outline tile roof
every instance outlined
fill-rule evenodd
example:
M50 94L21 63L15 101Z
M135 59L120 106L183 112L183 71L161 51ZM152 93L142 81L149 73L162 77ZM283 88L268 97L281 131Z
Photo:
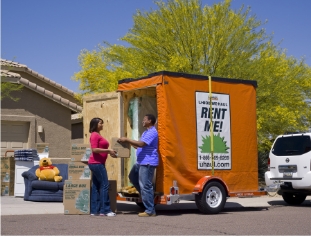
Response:
M71 117L72 120L75 120L82 119L83 116L82 113L75 113L77 114L72 114Z
M37 72L27 67L26 65L11 61L3 59L1 59L1 68L5 70L6 70L24 71L47 83L63 91L72 96L74 96L75 93L71 90L59 84L54 81L49 79L50 78L45 77Z
M3 81L19 83L32 90L66 107L76 112L82 112L82 107L77 104L70 101L44 88L37 85L38 84L33 83L26 79L21 77L20 74L16 73L10 72L7 70L1 70L1 80Z
M20 79L21 77L20 75L16 73L10 72L7 70L1 70L1 78L3 77L15 79Z
M21 68L25 68L28 66L19 63L17 62L7 60L3 59L1 59L1 66L16 67Z

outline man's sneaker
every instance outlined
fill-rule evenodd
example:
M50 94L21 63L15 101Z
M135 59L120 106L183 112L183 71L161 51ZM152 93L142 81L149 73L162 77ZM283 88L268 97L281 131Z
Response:
M116 216L116 213L112 212L111 212L104 214L100 214L100 216L107 216L111 217Z
M144 212L140 213L137 215L140 217L152 217L156 216L156 213L149 213L151 214Z
M100 214L90 214L90 216L98 216Z

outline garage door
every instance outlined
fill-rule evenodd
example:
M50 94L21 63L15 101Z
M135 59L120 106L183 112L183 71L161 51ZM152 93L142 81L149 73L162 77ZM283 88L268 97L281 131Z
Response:
M30 123L24 122L1 121L1 156L3 156L7 150L11 150L26 149L28 148L28 144L29 130ZM13 155L13 153L6 153L9 155Z

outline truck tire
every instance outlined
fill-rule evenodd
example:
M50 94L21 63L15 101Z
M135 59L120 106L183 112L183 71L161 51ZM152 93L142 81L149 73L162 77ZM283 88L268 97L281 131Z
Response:
M224 188L222 184L218 182L212 181L205 186L202 193L195 195L195 201L198 208L202 213L207 214L216 214L220 212L224 207L226 200L226 193Z
M298 205L302 204L305 200L306 199L306 195L304 194L299 194L287 193L283 193L282 195L283 199L287 204L292 205Z

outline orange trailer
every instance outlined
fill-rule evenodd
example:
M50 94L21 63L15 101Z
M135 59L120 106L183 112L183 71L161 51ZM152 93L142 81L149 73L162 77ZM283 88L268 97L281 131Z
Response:
M154 113L157 117L157 126L159 137L159 153L160 163L156 170L155 185L155 204L170 204L177 203L181 200L191 200L195 201L199 210L204 213L213 214L220 212L223 208L228 197L240 197L266 195L265 191L260 191L258 185L257 132L256 125L256 81L212 77L163 71L137 79L126 79L119 81L118 90L121 100L121 136L130 136L133 132L133 118L129 119L129 111L132 99L136 98L138 102L138 108L143 107L144 102L151 98L142 112L138 111L137 116L139 120L144 116L143 112ZM125 197L121 191L120 196L141 205L139 197ZM123 164L122 176L126 176L130 168L130 164ZM126 180L122 185L127 185Z

